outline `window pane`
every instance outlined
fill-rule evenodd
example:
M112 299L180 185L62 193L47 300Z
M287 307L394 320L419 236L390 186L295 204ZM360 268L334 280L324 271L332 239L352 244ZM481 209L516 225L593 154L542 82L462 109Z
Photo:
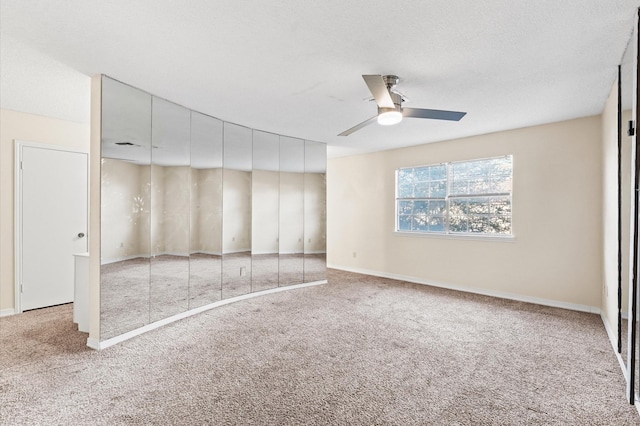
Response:
M429 222L429 231L434 232L444 232L445 229L444 224L444 217L430 217Z
M494 216L490 218L489 222L492 232L498 234L511 234L511 216Z
M428 167L424 167L422 168L418 168L414 169L414 173L415 181L418 182L425 182L429 181L429 169Z
M411 230L411 216L409 215L399 215L398 220L398 229L401 230L407 231Z
M477 178L469 181L469 194L481 194L490 192L490 181L487 179L479 179Z
M495 197L491 198L490 205L490 213L493 215L511 215L511 202L509 197Z
M400 184L398 192L398 196L401 198L409 198L413 197L413 185L411 184Z
M472 198L468 199L468 208L469 213L474 215L483 214L489 214L490 198Z
M469 219L468 228L467 232L478 233L486 233L490 229L489 224L489 220L488 216L482 215L470 215Z
M445 200L431 200L430 202L429 200L428 214L431 216L440 216L444 215L446 207L446 203Z
M512 155L505 157L459 162L401 169L397 173L397 196L409 200L398 200L398 229L407 231L494 234L511 234ZM489 196L484 194L506 194Z
M417 215L413 216L413 230L422 231L427 231L428 229L428 225L427 216L422 214L421 215Z
M466 180L454 180L451 184L451 190L450 195L465 195L469 193L468 189L469 185L468 181Z
M446 195L446 181L442 180L443 181L431 181L429 187L429 196L432 197L440 197L444 198Z
M421 214L426 215L428 211L428 206L429 202L427 201L414 201L413 204L413 213L416 214Z
M401 215L409 215L412 213L413 207L413 201L399 201L398 204L398 214Z
M449 231L453 233L458 232L467 232L467 223L466 216L460 215L454 215L450 216L449 223Z
M468 201L465 199L452 199L454 200L450 200L449 207L451 216L452 215L464 215L468 214Z
M429 194L429 184L426 182L420 182L420 183L415 184L413 197L418 198L427 198Z
M468 178L467 167L467 163L452 163L450 166L451 174L451 178L455 180L463 180Z
M447 165L443 164L442 165L432 166L430 168L430 180L446 180L446 166Z
M511 187L512 181L511 176L495 175L491 177L491 192L498 193L505 193L511 191Z
M413 182L413 169L408 168L410 169L399 169L398 172L398 182L402 184L411 183Z

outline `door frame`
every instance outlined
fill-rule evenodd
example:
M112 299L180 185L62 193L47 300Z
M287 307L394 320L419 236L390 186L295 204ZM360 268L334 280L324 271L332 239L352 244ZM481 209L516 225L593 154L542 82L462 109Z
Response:
M21 169L23 148L35 148L53 151L59 151L83 154L87 155L86 156L87 177L89 177L89 155L88 151L80 149L52 144L19 140L15 138L14 143L14 313L18 314L23 312L22 307L21 289L22 279L22 245L23 241L22 224L22 214L23 186ZM87 222L87 227L89 222L89 184L87 180L87 204L86 208Z

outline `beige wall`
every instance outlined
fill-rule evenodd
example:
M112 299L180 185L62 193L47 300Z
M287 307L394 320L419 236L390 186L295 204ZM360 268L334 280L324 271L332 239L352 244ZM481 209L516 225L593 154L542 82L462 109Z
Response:
M0 109L0 232L2 236L0 240L0 313L11 313L14 308L14 248L13 244L14 224L14 140L43 143L73 148L87 153L89 149L89 123L83 124L4 109Z
M480 292L524 299L546 301L577 308L597 311L601 307L602 239L601 117L595 116L568 121L376 153L332 159L328 161L327 188L328 264L333 267L372 272L376 274L407 277L416 281L440 284ZM513 240L470 239L403 235L394 233L394 171L400 167L499 156L513 154L514 173L513 186Z

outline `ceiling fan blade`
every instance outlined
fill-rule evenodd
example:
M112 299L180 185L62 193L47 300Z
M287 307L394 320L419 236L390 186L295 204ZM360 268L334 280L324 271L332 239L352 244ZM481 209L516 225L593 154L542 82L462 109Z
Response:
M377 116L374 116L351 128L339 134L338 136L349 136L349 135L374 122L377 120Z
M463 118L466 114L466 112L462 112L441 110L428 109L410 108L402 108L402 112L404 117L422 118L442 120L457 121Z
M381 108L395 108L393 101L382 76L380 75L362 75L377 104Z

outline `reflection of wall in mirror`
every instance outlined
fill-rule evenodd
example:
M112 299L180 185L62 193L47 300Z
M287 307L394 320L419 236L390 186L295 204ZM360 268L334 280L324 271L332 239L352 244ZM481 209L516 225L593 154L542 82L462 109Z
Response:
M304 221L304 173L280 172L280 207L279 211L280 221L279 253L286 254L303 253Z
M321 253L326 253L326 189L325 174L317 173L305 173L304 190L304 252L308 254Z
M151 238L152 254L157 256L167 254L182 256L188 255L189 249L190 196L189 192L190 168L186 166L167 166L151 165Z
M622 117L622 159L621 163L622 167L622 186L621 190L622 198L622 235L628 237L622 240L622 300L621 309L623 312L623 316L628 317L629 299L629 293L630 271L629 267L630 261L630 219L630 211L632 198L631 194L632 158L631 148L632 144L632 137L627 135L627 129L628 123L632 118L632 110L624 110Z
M270 171L254 170L252 173L252 205L254 209L252 216L252 228L251 248L252 254L277 254L279 245L278 241L279 237L279 189L280 173L275 171Z
M249 252L251 249L251 172L229 169L223 169L223 176L223 253L232 253Z
M102 219L101 260L102 264L139 257L147 257L149 253L149 165L138 165L124 161L105 158L102 162L102 200L101 215Z
M201 253L206 254L221 255L222 251L222 168L213 168L211 169L192 169L192 200L191 247L191 253Z
M191 169L187 166L173 166L171 167L164 167L164 209L163 228L165 253L178 256L189 256L190 200L190 183Z
M164 203L164 167L157 165L151 165L151 228L151 255L161 255L165 253L164 232L164 217L163 213Z

